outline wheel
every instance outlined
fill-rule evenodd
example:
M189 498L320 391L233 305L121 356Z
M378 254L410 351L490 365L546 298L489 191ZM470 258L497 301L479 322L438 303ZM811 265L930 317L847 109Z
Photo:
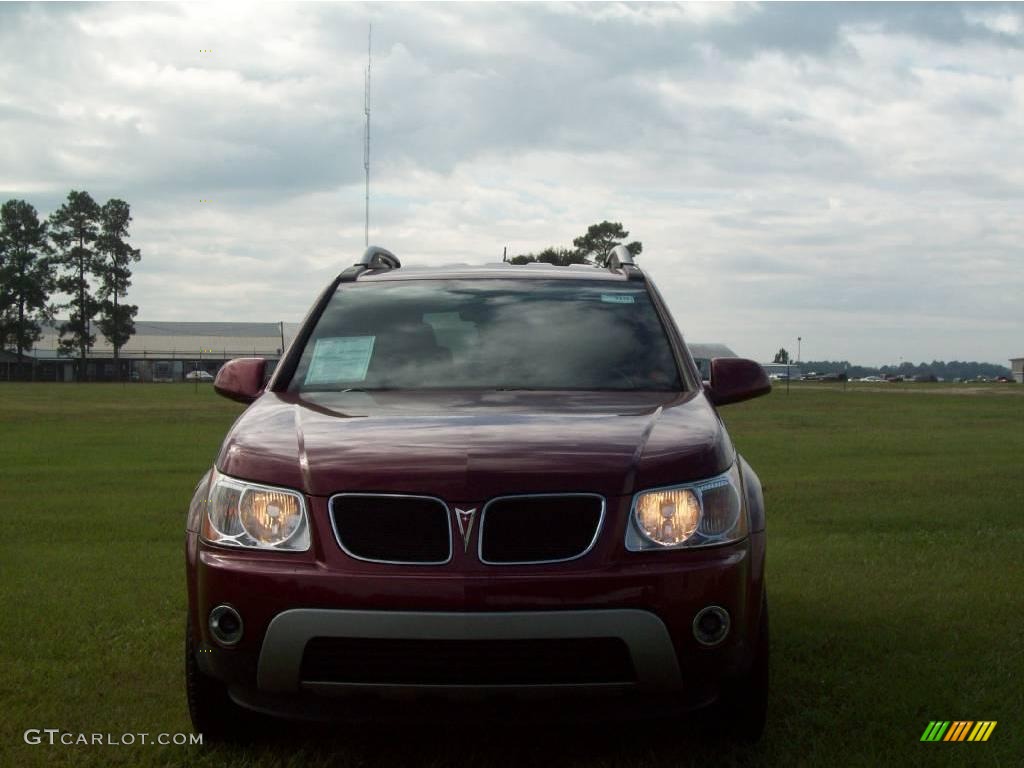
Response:
M185 651L185 671L187 702L193 729L204 736L204 740L211 742L241 740L248 738L255 732L254 724L256 716L238 705L230 698L225 684L203 673L196 660L196 649L190 620L186 624Z
M720 723L728 737L739 742L752 743L759 740L766 725L769 682L769 629L767 599L766 594L762 602L761 616L752 666L746 673L732 682L723 694L720 704Z

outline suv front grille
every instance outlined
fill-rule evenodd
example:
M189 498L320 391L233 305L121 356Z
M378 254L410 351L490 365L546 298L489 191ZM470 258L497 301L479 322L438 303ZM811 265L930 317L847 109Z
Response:
M300 676L303 681L393 685L532 685L632 683L637 679L629 650L623 639L614 637L504 640L437 640L316 637L307 642L302 659Z
M555 495L512 496L496 498L487 503L482 513L480 553L482 561L492 564L505 564L555 562L574 559L583 555L594 545L604 516L604 498L588 494Z
M350 555L359 559L377 562L395 563L441 564L450 560L452 544L448 507L441 501L433 497L365 494L339 494L330 499L330 517L339 545Z

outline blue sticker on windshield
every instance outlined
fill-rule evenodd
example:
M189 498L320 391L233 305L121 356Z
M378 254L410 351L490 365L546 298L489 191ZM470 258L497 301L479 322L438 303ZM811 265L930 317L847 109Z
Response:
M365 380L375 341L375 336L321 338L316 341L311 362L305 380L305 385L327 384Z
M612 293L614 294L601 293L601 301L606 303L627 304L635 304L635 296L631 293Z

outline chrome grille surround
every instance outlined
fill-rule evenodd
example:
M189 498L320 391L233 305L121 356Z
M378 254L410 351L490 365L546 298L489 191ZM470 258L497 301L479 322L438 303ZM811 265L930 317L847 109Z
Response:
M356 560L381 564L404 565L444 565L452 561L453 552L452 515L448 504L439 498L431 496L418 494L395 494L360 492L343 492L331 496L328 502L328 516L336 543L346 554ZM338 527L336 516L335 503L336 499L353 498L412 499L433 502L440 505L444 510L446 523L448 545L446 558L442 560L412 560L379 558L367 557L356 553L346 546Z
M488 500L482 509L479 527L477 553L481 562L488 565L502 566L517 565L536 565L554 563L567 562L582 558L592 550L598 541L607 513L607 502L603 496L593 493L538 493L536 494L513 494L495 497ZM564 498L590 498L598 500L600 504L598 519L594 527L593 534L586 547L577 553L568 557L519 560L489 560L485 558L484 553L487 513L494 503L515 500L537 499L539 498L553 499Z

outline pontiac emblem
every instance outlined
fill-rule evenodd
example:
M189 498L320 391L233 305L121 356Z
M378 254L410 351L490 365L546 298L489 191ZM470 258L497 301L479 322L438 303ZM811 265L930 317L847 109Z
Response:
M455 510L458 527L464 543L464 552L468 552L469 545L476 512L476 508L472 508L467 510L460 509L456 507Z

